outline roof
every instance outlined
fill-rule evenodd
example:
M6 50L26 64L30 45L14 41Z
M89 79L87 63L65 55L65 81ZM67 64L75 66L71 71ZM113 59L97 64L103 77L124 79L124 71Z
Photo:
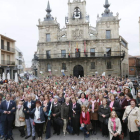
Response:
M140 54L139 56L135 56L129 55L129 58L140 58Z
M1 37L5 38L14 42L16 42L16 40L10 38L1 34L0 35Z

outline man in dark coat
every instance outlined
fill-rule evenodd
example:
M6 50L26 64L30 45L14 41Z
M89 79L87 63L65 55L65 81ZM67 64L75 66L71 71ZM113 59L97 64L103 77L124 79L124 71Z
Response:
M31 99L31 95L28 95L28 101L24 103L24 110L23 110L25 114L25 118L27 127L27 136L24 138L27 139L30 137L31 137L31 129L32 131L32 140L35 140L35 128L33 124L34 115L29 113L30 109L32 111L35 107L35 101L32 101Z
M0 108L0 113L2 114L1 117L1 121L3 122L4 132L4 140L6 140L11 139L9 140L14 140L12 136L12 124L14 120L14 113L16 110L16 104L15 102L10 100L11 96L12 95L8 94L6 96L6 100L1 103Z

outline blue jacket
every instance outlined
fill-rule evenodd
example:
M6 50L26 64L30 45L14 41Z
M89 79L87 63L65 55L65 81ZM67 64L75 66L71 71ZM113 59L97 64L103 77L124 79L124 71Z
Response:
M40 121L43 122L45 121L45 114L43 110L43 107L40 107ZM31 108L29 111L29 113L35 115L36 108L34 108L31 112Z
M24 107L23 111L25 114L25 119L29 119L29 117L33 119L34 117L34 115L27 112L29 111L28 105L28 102L26 102L24 103ZM35 101L31 101L31 110L30 108L31 112L34 108L35 110Z
M14 119L15 114L14 113L16 110L16 103L14 101L10 101L9 107L7 110L7 105L6 100L2 102L0 106L1 120L3 122L7 120L9 121L13 121ZM4 114L3 112L5 111L11 111L11 113L9 114Z

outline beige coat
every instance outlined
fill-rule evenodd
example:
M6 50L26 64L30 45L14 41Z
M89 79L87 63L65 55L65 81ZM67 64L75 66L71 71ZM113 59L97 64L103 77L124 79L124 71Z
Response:
M131 111L131 109L131 106L127 106L127 107L124 113L122 121L123 120L127 117L128 116L128 127L129 131L132 132L139 131L139 130L135 122L135 120L139 120L140 122L140 111L138 107L135 107L135 108ZM131 112L130 114L129 113L130 112L130 110ZM129 115L129 117L128 115L128 113Z
M25 119L25 116L23 110L23 105L21 108L16 110L15 121L15 126L20 127L21 126L25 126L25 120L24 122L20 122L19 119L19 117L24 117Z
M110 134L110 140L112 140L113 136L112 134L113 132L113 127L114 125L112 121L111 122L111 118L110 117L108 123L108 127ZM121 123L119 118L116 118L116 130L119 135L121 134L122 128Z

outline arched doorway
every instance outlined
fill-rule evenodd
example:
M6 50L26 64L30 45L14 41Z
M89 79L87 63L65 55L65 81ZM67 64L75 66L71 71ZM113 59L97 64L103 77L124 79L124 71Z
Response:
M79 77L80 74L80 77L84 77L84 70L82 66L80 65L76 65L73 70L73 76Z

